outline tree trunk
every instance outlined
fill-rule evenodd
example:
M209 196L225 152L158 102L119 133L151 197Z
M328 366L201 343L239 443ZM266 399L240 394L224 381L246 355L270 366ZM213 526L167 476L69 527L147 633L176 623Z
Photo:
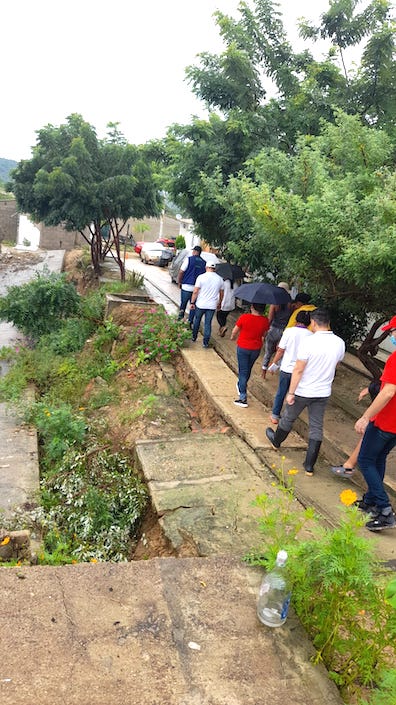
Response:
M387 338L388 332L384 332L375 338L375 335L380 327L386 322L387 318L381 318L374 323L371 328L366 337L361 344L357 351L358 358L375 379L380 379L383 370L383 366L380 361L375 359L378 352L380 343Z

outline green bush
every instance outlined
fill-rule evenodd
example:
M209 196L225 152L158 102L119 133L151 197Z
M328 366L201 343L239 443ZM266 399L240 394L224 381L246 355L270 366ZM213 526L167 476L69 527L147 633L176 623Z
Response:
M86 424L85 420L82 416L75 413L70 405L65 403L59 403L56 406L48 404L43 400L33 404L26 409L25 416L25 420L29 423L34 424L38 432L44 447L45 461L45 465L47 466L60 461L63 457L65 453L72 445L76 444L80 445L84 440L86 429Z
M128 559L131 540L136 536L147 502L147 490L130 465L127 458L118 453L112 454L106 451L80 453L73 451L67 453L56 473L42 480L43 502L42 510L37 519L43 531L46 551L52 553L62 545L64 562L70 562L70 558L81 561L119 561ZM46 562L46 556L44 552L40 562Z
M178 235L176 238L175 242L175 246L176 250L180 250L186 248L186 244L185 239L183 235Z
M138 364L146 363L154 359L166 361L171 359L180 349L183 345L184 341L191 337L191 331L180 321L174 316L169 316L163 308L151 309L140 322L135 324L135 329L129 339L129 347L137 353L137 360Z
M7 295L0 299L0 319L11 322L26 335L36 340L42 335L57 330L61 325L62 319L77 314L80 304L80 298L73 284L67 282L64 274L58 274L45 272L37 274L35 279L25 285L13 286L8 289Z

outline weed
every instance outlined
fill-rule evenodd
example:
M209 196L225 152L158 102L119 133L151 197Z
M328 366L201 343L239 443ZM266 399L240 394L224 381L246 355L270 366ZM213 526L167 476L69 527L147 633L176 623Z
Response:
M142 321L136 324L135 330L129 339L129 347L136 352L136 365L143 364L154 359L166 361L171 359L180 349L185 341L190 338L191 332L186 328L184 324L175 317L168 315L162 308L150 310Z
M385 599L385 575L382 567L375 557L373 543L359 534L364 521L356 507L349 506L357 496L349 489L339 496L346 506L341 523L336 529L326 529L312 510L302 510L295 498L292 484L282 468L277 472L279 480L277 496L260 495L255 502L263 511L259 523L264 536L264 549L252 551L246 558L250 563L271 567L279 548L285 548L289 555L288 568L293 587L292 601L299 619L308 632L316 649L315 662L323 661L331 676L346 696L365 686L379 683L382 671L388 673L386 688L394 688L396 680L387 669L394 653L394 642L396 635L396 620L392 602L392 583L388 588L388 604ZM311 522L312 538L303 540L300 533L307 520ZM376 692L373 705L385 703Z

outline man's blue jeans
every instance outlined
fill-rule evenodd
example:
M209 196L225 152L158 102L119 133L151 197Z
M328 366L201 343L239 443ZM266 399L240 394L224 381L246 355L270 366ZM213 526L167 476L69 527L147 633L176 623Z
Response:
M192 336L193 340L196 340L198 333L202 317L204 316L204 323L203 344L206 348L208 346L211 334L212 319L215 313L215 309L201 309L195 306L195 314L193 326L193 331Z
M250 378L253 366L260 354L260 349L256 350L251 350L243 348L237 346L238 374L238 381L239 397L241 401L246 401L247 397L247 384Z
M180 309L178 318L183 320L187 305L191 300L192 295L193 291L186 291L181 288L181 298ZM195 315L195 310L190 308L189 315L188 319L189 323L192 323Z
M396 445L396 434L384 431L379 428L371 421L367 427L364 435L358 457L358 464L368 486L368 490L364 497L364 501L370 505L376 505L380 510L391 505L390 500L384 488L383 482L386 468L386 458L389 453Z
M291 373L285 372L281 370L279 374L279 379L278 388L274 400L272 410L272 417L279 419L280 417L282 408L285 397L289 389L291 377Z

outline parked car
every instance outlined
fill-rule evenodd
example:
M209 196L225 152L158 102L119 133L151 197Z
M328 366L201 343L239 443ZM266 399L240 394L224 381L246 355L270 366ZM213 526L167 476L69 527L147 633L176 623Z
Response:
M186 256L190 256L192 254L192 250L185 248L180 250L176 256L173 260L169 267L169 272L172 282L177 283L178 275L182 264ZM216 255L212 253L203 251L201 254L201 256L205 261L219 263L220 261Z
M172 250L173 254L174 255L176 251L175 242L175 240L170 238L158 238L156 242L163 244L164 246L169 248Z
M172 261L173 255L172 251L168 248L164 247L161 243L155 242L147 242L143 244L140 253L140 257L143 262L147 264L155 264L161 267L167 266Z
M120 234L119 236L119 240L120 244L126 244L135 247L137 243L135 241L132 235Z

